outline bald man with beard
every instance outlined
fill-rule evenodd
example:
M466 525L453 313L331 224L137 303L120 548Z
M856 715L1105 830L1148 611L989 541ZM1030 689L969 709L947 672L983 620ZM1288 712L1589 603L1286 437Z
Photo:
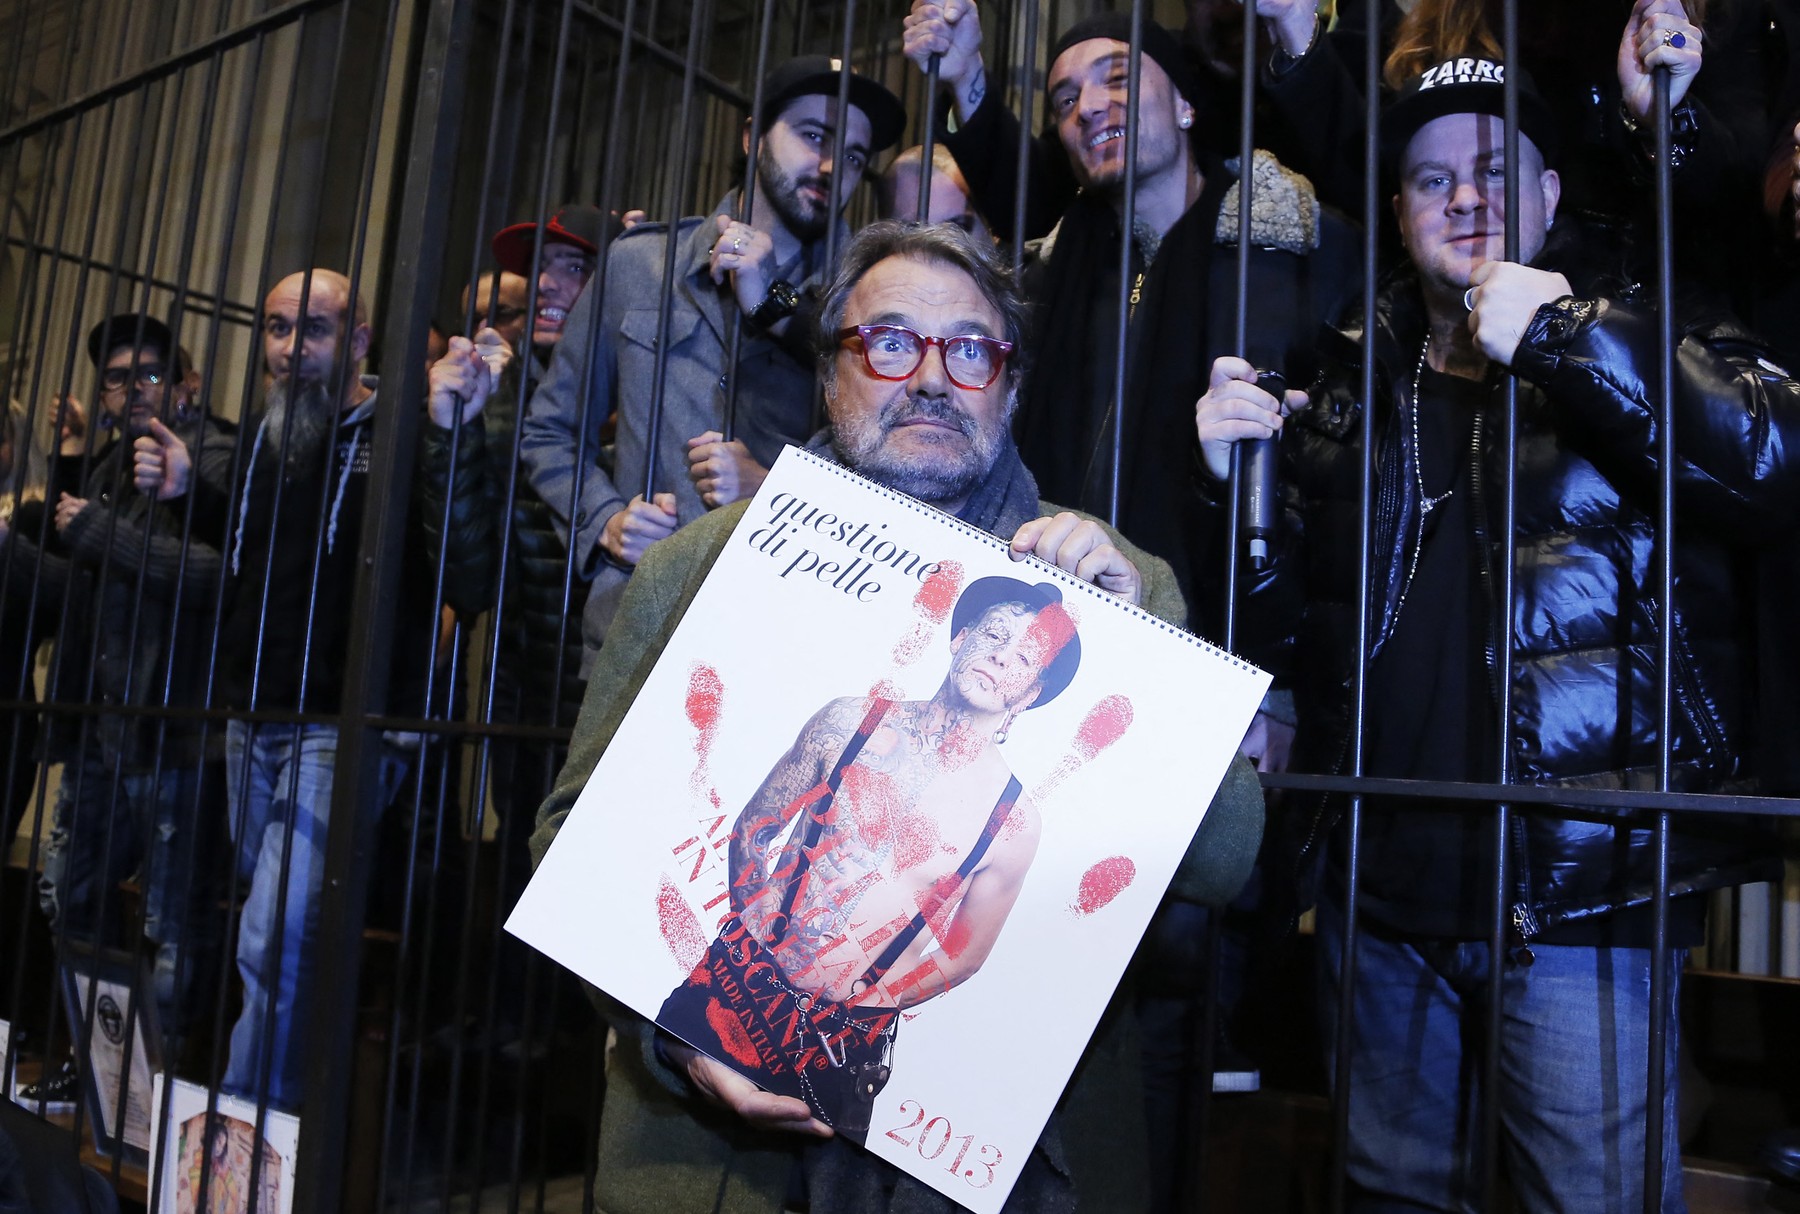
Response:
M227 521L225 558L228 598L219 651L219 703L235 712L333 714L340 710L359 537L368 494L379 381L357 371L371 344L367 309L342 273L318 268L281 278L263 302L261 332L266 370L264 408L245 422L252 438L233 494L194 481L195 511L220 512ZM236 953L244 988L243 1010L233 1029L223 1089L289 1110L300 1108L303 1057L301 993L308 985L320 900L337 739L336 725L231 720L226 735L230 813L238 872L250 882ZM422 717L432 621L437 617L429 568L425 567L419 509L412 511L387 709L400 717ZM188 490L187 450L173 438L138 444L138 484L171 499ZM391 747L383 757L381 790L365 813L380 815L405 772L407 752Z

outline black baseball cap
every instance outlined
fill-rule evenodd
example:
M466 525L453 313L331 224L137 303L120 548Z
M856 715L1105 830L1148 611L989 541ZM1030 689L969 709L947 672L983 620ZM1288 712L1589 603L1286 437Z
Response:
M1505 63L1481 57L1462 57L1445 60L1406 82L1386 108L1379 123L1383 168L1390 174L1397 173L1406 148L1413 136L1428 123L1447 114L1476 113L1504 117L1504 84L1509 67ZM1554 162L1560 141L1557 122L1526 71L1516 69L1520 132L1532 141L1548 166Z
M116 315L95 326L88 335L87 346L90 358L97 370L102 369L110 354L121 346L137 345L141 349L154 349L177 376L185 374L185 364L172 332L165 323L154 317L131 312Z
M1156 22L1146 19L1142 27L1141 51L1165 72L1186 101L1198 108L1202 100L1202 89L1193 59L1182 47L1176 36ZM1068 49L1083 42L1099 39L1130 43L1131 18L1129 13L1104 13L1075 23L1067 29L1052 47L1047 63L1051 65Z
M765 77L761 124L765 131L789 102L799 97L820 94L834 97L838 95L842 61L823 54L801 56L787 60ZM871 126L872 153L884 150L898 143L906 123L906 112L899 98L883 85L853 70L850 75L849 102L863 111Z
M1005 576L990 576L977 579L964 589L953 608L951 620L951 637L955 636L982 617L991 608L1001 604L1018 603L1035 613L1063 602L1060 590L1054 583L1042 582L1035 585ZM1030 707L1041 706L1056 698L1071 682L1079 666L1081 651L1079 635L1071 628L1069 638L1040 677L1040 694Z
M567 204L557 209L543 225L545 245L560 243L572 245L591 255L598 255L601 246L623 229L616 219L611 225L597 207L586 204ZM538 223L524 222L503 228L492 238L491 249L501 270L530 278L536 274L533 255Z

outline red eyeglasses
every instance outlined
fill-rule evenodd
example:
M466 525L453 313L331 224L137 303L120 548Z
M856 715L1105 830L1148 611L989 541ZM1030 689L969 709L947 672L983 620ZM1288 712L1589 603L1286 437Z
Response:
M975 333L942 337L922 335L903 326L883 324L850 327L839 330L836 336L841 344L856 339L870 375L883 380L898 381L911 377L922 364L928 346L939 346L947 374L953 385L977 391L989 387L1000 375L1014 344Z

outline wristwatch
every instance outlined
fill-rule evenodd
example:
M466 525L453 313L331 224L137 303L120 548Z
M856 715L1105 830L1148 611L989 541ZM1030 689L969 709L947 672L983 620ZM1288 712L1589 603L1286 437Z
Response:
M747 314L746 320L758 332L766 331L774 325L793 314L798 308L800 300L798 289L786 281L777 279L771 284L763 301Z

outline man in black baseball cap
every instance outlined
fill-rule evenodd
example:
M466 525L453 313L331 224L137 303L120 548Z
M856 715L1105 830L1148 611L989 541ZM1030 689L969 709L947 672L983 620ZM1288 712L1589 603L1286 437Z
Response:
M807 55L793 58L775 68L765 80L761 117L764 130L771 126L788 103L801 96L816 95L835 97L839 94L842 61L826 55ZM883 151L897 143L905 126L906 113L899 99L884 86L852 70L850 74L849 100L851 105L861 110L871 124L872 151Z
M1399 163L1415 133L1436 118L1456 113L1485 114L1498 118L1504 115L1504 89L1508 65L1482 57L1459 57L1434 65L1407 82L1385 109L1380 122L1381 152L1384 170L1390 174L1398 171ZM1554 164L1560 141L1555 119L1528 73L1516 68L1520 133L1530 139L1546 167Z
M1495 777L1539 787L1633 788L1660 759L1689 791L1719 790L1743 775L1757 651L1740 626L1752 587L1732 553L1751 537L1784 534L1791 522L1796 467L1781 455L1800 441L1800 388L1736 322L1709 310L1660 318L1618 270L1630 260L1599 228L1558 210L1557 131L1522 77L1517 157L1508 157L1500 107L1509 64L1463 56L1431 66L1402 88L1380 129L1407 266L1385 284L1370 320L1357 316L1320 344L1324 370L1310 396L1262 392L1247 361L1221 358L1196 412L1196 432L1214 496L1225 482L1233 443L1282 432L1282 475L1291 511L1271 568L1246 605L1268 647L1251 661L1293 653L1300 766L1328 765L1348 734L1350 676L1366 660L1365 774L1380 779L1480 783ZM1368 796L1357 873L1354 1016L1324 1034L1343 1053L1352 1118L1344 1157L1355 1209L1471 1209L1486 1174L1504 1166L1522 1211L1680 1209L1678 1017L1650 999L1653 965L1679 975L1685 949L1705 940L1706 892L1764 878L1770 838L1741 824L1676 822L1661 853L1642 823L1542 806L1496 840L1491 806L1468 799ZM1347 966L1349 842L1321 805L1283 833L1326 862L1316 915L1324 1009L1336 1009ZM1658 484L1664 426L1672 431L1681 522L1673 636L1655 618ZM1491 1099L1503 1111L1498 1160L1479 1151L1469 1081L1482 1055L1506 1059ZM1700 696L1665 736L1645 708L1660 696L1653 650L1670 644L1677 697ZM1506 857L1505 956L1490 983L1494 872ZM1360 510L1353 471L1367 455L1355 417L1373 417L1373 517ZM1322 573L1368 527L1382 553L1368 582L1347 562ZM1659 329L1665 320L1679 336L1672 395L1655 390ZM1511 375L1523 424L1517 445L1503 441L1501 392ZM1672 892L1661 932L1645 902L1659 881ZM1660 1177L1647 1167L1650 1113L1661 1117ZM1375 359L1376 400L1362 396L1364 350ZM1367 601L1378 616L1359 637L1352 603ZM1662 1066L1661 1111L1650 1102L1651 1067ZM1274 855L1269 871L1298 871L1292 852ZM1495 638L1511 635L1514 654L1496 658ZM1485 1038L1497 1002L1501 1038Z
M679 219L674 245L674 300L667 329L659 323L658 305L670 243L668 224L640 223L608 248L604 300L585 292L565 322L582 340L560 344L525 417L521 450L534 489L556 514L583 575L593 580L582 633L590 652L599 646L628 576L648 547L711 509L753 494L785 443L803 443L811 432L814 388L804 311L825 274L826 237L836 223L842 248L850 237L840 218L875 153L897 142L906 117L898 98L873 80L851 71L847 112L837 112L842 64L825 56L801 56L777 66L765 80L760 140L749 207L738 188L722 199L708 216ZM729 443L723 436L734 313L742 319L742 341L735 370L736 433ZM609 470L596 466L600 426L613 409L619 410L615 461ZM662 384L662 411L654 433L649 418L654 384ZM739 145L747 155L752 123L745 119ZM841 134L842 163L833 163Z

